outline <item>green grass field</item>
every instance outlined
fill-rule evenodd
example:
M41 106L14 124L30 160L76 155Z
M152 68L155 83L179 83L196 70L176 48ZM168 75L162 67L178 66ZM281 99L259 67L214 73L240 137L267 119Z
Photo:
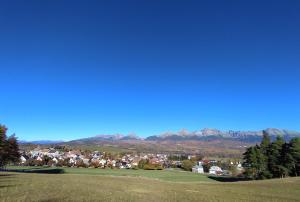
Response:
M0 172L0 201L5 201L9 202L18 201L143 201L210 201L300 201L300 178L290 178L274 180L223 183L210 179L206 176L186 172L172 171L155 171L133 170L112 170L65 168L65 174L46 174L28 173L6 172Z
M32 167L10 166L9 169L13 169L20 170L36 172L47 171L51 173L51 170L59 169L63 169L64 174L78 174L91 175L114 176L121 176L138 177L151 178L161 180L179 182L195 182L214 181L205 175L198 174L190 172L174 170L175 171L169 170L143 170L121 169L106 169L84 168L54 168Z

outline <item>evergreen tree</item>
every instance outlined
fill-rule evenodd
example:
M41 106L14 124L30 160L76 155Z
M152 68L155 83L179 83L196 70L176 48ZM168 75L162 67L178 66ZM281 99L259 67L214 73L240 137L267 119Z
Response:
M276 140L272 143L269 149L268 162L268 168L271 173L273 176L274 177L282 177L285 172L283 174L284 169L282 167L283 165L281 160L282 154L282 149L285 142L281 136L277 136Z
M269 135L264 129L263 132L263 136L260 146L261 150L264 155L268 155L267 152L268 154L268 150L271 143L271 140Z
M260 146L249 147L244 154L244 161L243 165L245 169L245 175L253 179L261 179L274 177L274 178L278 177L282 178L288 176L300 176L300 138L295 138L291 139L289 143L286 143L282 137L278 136L274 142L270 142L270 138L266 132L264 132L262 141Z
M292 158L292 163L291 161L292 167L292 171L291 171L294 176L299 176L300 174L300 138L294 138L292 139L291 140L289 146L290 147L289 152Z
M284 145L283 143L281 154L281 160L280 158L281 163L287 170L287 175L295 176L293 175L295 175L294 170L295 165L293 156L291 154L291 147L290 143L285 143Z
M254 179L262 179L267 177L266 166L265 161L265 157L260 148L257 144L256 146L252 147L251 148L250 146L244 154L244 161L243 165L245 168L246 169L245 174L248 177Z
M263 137L260 146L260 150L262 155L263 155L261 164L262 162L263 166L262 164L263 169L261 173L260 174L260 178L262 179L267 178L271 178L272 176L268 168L269 154L270 145L271 143L271 139L268 133L264 130L263 131Z

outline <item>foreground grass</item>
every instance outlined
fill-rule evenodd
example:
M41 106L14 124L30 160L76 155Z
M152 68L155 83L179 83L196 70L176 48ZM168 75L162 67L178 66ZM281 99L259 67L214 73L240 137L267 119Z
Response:
M52 168L38 167L16 166L11 166L7 169L22 170L26 171L39 172L44 170L48 170L50 172L55 169L62 169L65 174L78 174L91 175L114 176L118 176L141 177L150 178L168 181L179 182L195 182L214 181L211 179L207 177L209 176L189 172L174 170L143 170L121 169L106 169L84 168Z
M162 201L299 201L300 197L300 178L291 178L274 180L227 183L212 182L210 183L201 183L171 182L146 178L123 176L86 175L72 174L46 174L12 173L0 173L0 201L5 201L9 202L18 201L143 201L153 201L157 202Z

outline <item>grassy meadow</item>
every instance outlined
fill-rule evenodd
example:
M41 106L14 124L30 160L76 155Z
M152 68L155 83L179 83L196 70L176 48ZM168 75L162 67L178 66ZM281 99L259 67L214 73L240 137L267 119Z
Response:
M227 182L226 183L213 180L204 175L175 171L155 171L133 170L115 170L87 169L65 168L65 174L56 174L4 172L0 172L0 201L5 201L9 202L16 201L157 201L256 201L300 201L300 178L291 178L261 181Z
M71 168L67 167L61 168L36 167L18 166L10 166L9 169L13 169L17 171L21 171L37 173L52 173L75 174L91 175L112 176L126 176L131 177L150 178L160 180L178 182L195 182L214 181L205 175L204 175L178 170L144 170L138 169L140 170L126 169L112 169L78 168Z

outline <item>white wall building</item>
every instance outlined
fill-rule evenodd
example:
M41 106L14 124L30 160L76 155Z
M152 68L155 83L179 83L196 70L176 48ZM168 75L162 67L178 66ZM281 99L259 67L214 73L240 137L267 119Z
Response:
M192 172L196 173L200 173L203 174L204 172L204 170L202 166L201 165L197 165L192 168Z
M212 166L209 170L209 174L217 175L218 173L222 173L223 172L221 168L217 166Z

